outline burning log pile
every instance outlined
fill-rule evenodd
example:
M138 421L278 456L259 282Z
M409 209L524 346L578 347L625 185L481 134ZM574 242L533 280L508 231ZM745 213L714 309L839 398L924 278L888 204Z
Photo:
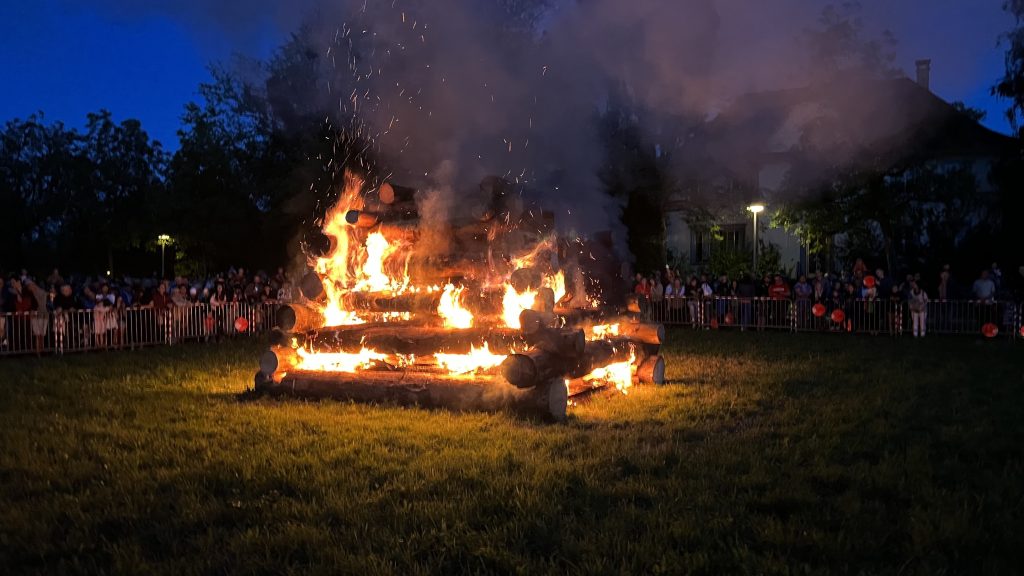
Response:
M367 194L360 180L349 175L344 195L324 220L321 235L306 242L312 270L299 282L303 301L282 306L277 314L278 333L271 348L260 356L256 390L271 394L477 411L506 410L550 420L564 420L569 405L599 390L626 393L632 385L664 382L665 362L658 353L665 336L663 326L641 322L626 309L610 305L582 291L584 271L566 253L554 230L553 215L534 206L525 206L506 181L490 177L480 184L480 198L468 205L468 216L438 223L420 218L425 199L412 189L386 183Z

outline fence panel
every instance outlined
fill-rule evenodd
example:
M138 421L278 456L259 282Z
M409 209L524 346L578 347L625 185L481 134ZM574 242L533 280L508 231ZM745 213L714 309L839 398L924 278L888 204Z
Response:
M823 303L823 315L815 315L813 301L761 298L710 297L706 298L667 298L660 300L640 299L641 315L647 320L671 325L698 328L727 328L803 332L840 332L898 336L913 335L914 315L906 303L896 300L874 299L859 299L833 303ZM1022 306L1013 302L932 301L917 321L925 323L924 334L981 334L983 326L991 322L999 329L999 336L1015 339L1024 337Z
M267 332L274 327L277 304L230 303L222 305L196 304L163 311L141 307L103 310L83 310L39 315L35 313L0 313L0 357L36 353L68 353L112 349L128 349L190 341L218 340L230 336L249 337ZM674 326L687 326L697 329L711 328L803 332L839 332L912 336L915 316L904 302L884 300L855 300L825 305L825 313L820 316L813 314L813 303L807 300L719 297L697 298L669 298L658 300L640 300L641 316L648 320ZM919 332L938 335L981 334L984 325L992 323L998 330L998 336L1011 339L1024 339L1024 316L1021 304L1011 302L931 301L924 312L917 315Z
M66 311L43 314L33 313L0 313L0 357L34 353L53 353L58 354L111 349L133 349L148 346L173 344L178 342L217 339L231 335L251 336L265 333L273 327L277 304L266 303L254 305L243 303L233 303L215 307L205 304L194 304L161 311L142 307Z

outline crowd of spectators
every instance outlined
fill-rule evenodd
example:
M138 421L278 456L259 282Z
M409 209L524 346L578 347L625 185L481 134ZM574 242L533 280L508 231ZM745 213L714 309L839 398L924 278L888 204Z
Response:
M251 274L243 268L232 268L226 272L199 279L180 276L170 280L154 278L64 277L57 268L44 278L36 278L25 269L13 274L0 274L0 351L16 345L21 349L26 349L26 343L15 340L31 337L35 352L42 352L53 332L61 333L70 312L91 311L88 335L96 347L118 347L122 345L126 310L149 307L157 312L157 318L198 305L208 305L212 313L232 304L259 305L293 301L295 290L287 272L281 267L273 275L261 271Z
M799 323L811 322L811 310L818 304L823 316L842 309L847 329L856 328L849 324L858 320L879 328L887 321L903 321L886 312L898 308L893 304L904 304L913 336L925 336L928 305L931 301L967 300L987 305L1000 301L1019 301L1021 279L1005 279L997 262L980 272L971 283L961 283L949 265L945 265L931 282L918 273L909 273L895 279L882 268L871 270L861 258L849 269L834 273L814 273L791 278L782 273L766 274L762 277L697 274L687 277L671 269L652 274L637 273L632 283L632 292L652 304L686 311L693 326L723 323L770 325L792 318ZM742 317L734 318L727 299L767 302L759 307L741 307L736 310ZM701 302L719 301L715 307ZM842 329L843 321L833 328ZM1024 279L1024 266L1019 273ZM789 316L791 308L796 314Z

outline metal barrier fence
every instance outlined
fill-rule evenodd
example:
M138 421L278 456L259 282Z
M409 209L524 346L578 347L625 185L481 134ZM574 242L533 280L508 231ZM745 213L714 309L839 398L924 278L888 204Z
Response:
M930 301L925 312L912 313L906 303L883 300L855 300L837 304L823 304L824 312L816 315L812 301L757 298L710 297L706 298L667 298L655 301L640 299L641 313L646 319L670 325L690 326L696 328L730 328L800 332L827 332L883 334L898 336L916 334L979 334L989 324L997 328L1000 336L1012 339L1023 338L1024 315L1021 304L1009 302L949 301ZM0 314L0 356L36 353L57 353L167 345L183 341L210 340L232 335L252 335L268 331L274 326L277 304L248 305L242 302L218 306L198 304L159 311L152 308L97 309L45 314L29 313Z
M738 328L744 330L781 330L793 332L826 332L884 334L893 336L939 334L980 334L987 328L996 327L998 335L1013 339L1024 337L1022 304L1011 302L953 301L943 300L929 302L925 311L912 312L906 302L875 299L861 299L832 303L823 303L817 310L811 300L718 297L698 298L668 298L659 300L640 299L641 312L645 319L670 325L690 326L696 328Z
M34 353L63 353L95 350L118 349L173 344L178 342L215 339L231 335L252 335L268 331L274 326L277 304L259 304L231 303L218 306L199 304L177 307L162 311L141 307L82 310L42 314L36 312L0 314L0 356Z

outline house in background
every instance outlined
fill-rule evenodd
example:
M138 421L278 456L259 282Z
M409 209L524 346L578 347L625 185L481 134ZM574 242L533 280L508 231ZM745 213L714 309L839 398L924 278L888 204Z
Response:
M1009 150L1013 140L982 126L973 117L929 91L930 61L918 61L916 82L905 77L880 79L849 74L822 85L780 91L753 93L740 97L689 139L680 151L685 163L680 171L691 176L666 203L667 248L673 258L684 258L687 265L698 268L706 266L716 249L750 250L753 246L753 217L745 208L754 203L768 206L758 219L758 241L763 244L772 243L779 251L783 270L799 275L816 266L808 262L807 251L795 236L770 224L772 209L800 199L810 190L827 184L837 168L862 164L894 166L911 158L933 166L952 165L972 167L980 191L993 189L988 177L995 161Z

